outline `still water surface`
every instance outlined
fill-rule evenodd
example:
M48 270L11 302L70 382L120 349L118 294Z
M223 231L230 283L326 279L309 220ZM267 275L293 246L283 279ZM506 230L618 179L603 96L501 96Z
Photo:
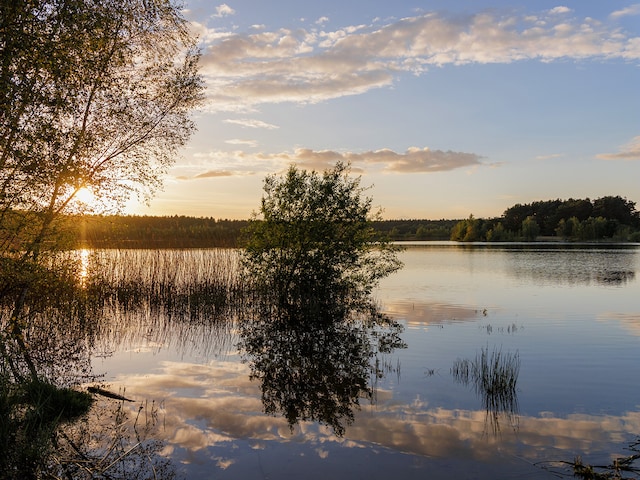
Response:
M259 382L249 380L250 368L237 350L238 334L233 328L212 328L205 323L173 330L170 319L157 323L150 312L131 320L131 331L122 331L98 350L93 363L95 373L104 373L106 382L137 400L154 400L161 405L162 424L158 434L165 443L164 453L174 460L178 474L186 478L304 479L347 478L557 478L553 473L568 471L555 461L571 461L579 454L586 463L607 463L614 455L628 455L624 448L640 435L640 247L538 245L464 246L446 243L413 244L400 254L405 268L383 281L375 294L381 308L404 326L401 336L408 347L378 356L384 377L370 379L376 391L372 401L363 398L352 423L340 437L329 427L308 420L291 430L283 417L263 414ZM492 397L472 382L454 374L455 368L484 354L518 361L517 381L509 399ZM193 255L206 255L206 251L193 251Z

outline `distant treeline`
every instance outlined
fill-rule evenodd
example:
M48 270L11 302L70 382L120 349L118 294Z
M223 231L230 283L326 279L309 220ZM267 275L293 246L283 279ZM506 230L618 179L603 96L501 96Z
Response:
M592 201L588 199L579 199L540 201L529 204L517 204L505 210L502 217L487 219L470 217L463 220L424 220L416 219L375 221L373 225L377 231L395 241L436 240L477 241L508 241L521 240L530 241L541 238L574 241L640 241L640 214L635 208L635 203L618 196L608 196ZM182 248L239 247L243 244L242 233L249 221L181 216L140 216L97 215L72 218L74 245L92 248Z
M73 222L76 242L78 246L93 248L195 248L218 247L234 247L239 246L242 229L247 225L248 220L234 220L180 216L148 216L92 215L75 218Z
M176 248L237 247L242 245L242 232L249 221L181 216L140 216L96 215L73 218L71 223L74 231L75 245L92 248ZM395 241L406 240L449 240L452 228L459 220L386 220L372 223L375 229Z
M640 214L635 208L635 203L619 196L607 196L592 201L588 199L578 199L539 201L528 204L517 204L507 209L501 218L487 219L477 219L471 216L467 219L457 222L451 232L451 239L458 241L510 241L514 240L533 241L541 237L570 241L640 241Z

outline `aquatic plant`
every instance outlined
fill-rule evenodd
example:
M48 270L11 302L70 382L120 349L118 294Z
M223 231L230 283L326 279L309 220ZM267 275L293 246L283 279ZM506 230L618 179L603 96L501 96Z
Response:
M465 359L457 359L454 363L451 372L455 380L464 385L473 384L476 393L480 398L487 415L487 422L491 424L494 433L498 433L500 429L499 417L504 416L515 429L517 427L518 411L517 383L520 367L520 360L518 352L514 353L507 352L503 353L501 349L493 349L490 353L488 348L483 347L473 360Z

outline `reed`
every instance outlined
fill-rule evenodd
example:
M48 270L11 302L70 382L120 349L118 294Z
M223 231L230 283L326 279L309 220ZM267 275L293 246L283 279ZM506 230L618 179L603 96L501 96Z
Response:
M500 430L499 417L506 417L513 427L517 426L518 401L517 392L517 384L520 367L520 358L518 353L503 352L499 349L494 349L490 352L488 347L482 349L473 360L467 359L457 359L454 363L451 372L455 380L464 385L473 384L476 393L482 401L482 405L487 414L487 420L491 425L495 434Z

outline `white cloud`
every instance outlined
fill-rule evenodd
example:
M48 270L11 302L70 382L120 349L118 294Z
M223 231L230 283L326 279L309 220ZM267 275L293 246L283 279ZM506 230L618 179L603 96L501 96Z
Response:
M615 19L620 18L626 16L631 16L640 15L640 4L634 4L623 9L613 12L610 16Z
M216 7L216 12L213 17L223 17L233 15L236 13L235 10L230 7L226 4L222 4Z
M280 128L276 125L271 124L255 119L227 119L223 121L226 123L239 125L243 127L251 128L255 128L270 129L270 130Z
M412 147L402 154L388 149L383 149L358 153L341 153L329 151L315 151L308 149L297 149L295 153L295 161L302 166L309 168L327 167L329 162L341 161L350 162L355 166L382 165L384 171L398 173L423 173L443 171L447 171L479 164L482 157L476 154L470 153L436 150L425 148Z
M597 158L608 160L640 160L640 136L636 136L627 144L622 147L619 152L615 153L605 153L597 155Z
M547 160L559 158L564 157L565 155L560 153L557 153L553 154L539 155L534 158L537 160Z
M319 32L303 29L280 29L272 31L252 31L242 34L216 31L214 35L203 35L205 42L202 61L203 71L209 80L208 93L211 104L219 110L246 108L263 103L293 102L312 103L348 95L360 94L375 88L390 86L404 73L422 74L431 66L500 63L504 64L525 60L548 62L564 59L594 60L613 59L640 60L640 37L633 37L618 28L591 18L571 18L567 7L557 7L544 14L519 16L482 13L465 17L450 17L436 12L395 20L385 24L347 26L336 30ZM630 9L612 15L630 14Z
M445 172L468 167L493 166L480 160L484 157L473 153L434 150L423 148L412 147L403 152L396 152L390 149L360 152L341 152L329 150L316 150L305 148L298 148L292 152L288 151L274 153L245 151L240 149L232 151L215 150L194 153L190 164L177 165L172 171L175 180L213 179L222 177L263 175L282 171L293 164L303 169L321 171L331 168L339 161L351 164L353 173L360 174L379 172L392 174ZM240 145L245 141L237 141L236 145Z
M322 17L321 17L317 20L316 20L315 24L320 25L322 25L328 22L329 20L329 18L325 16L324 16Z
M230 139L225 141L225 143L232 145L242 145L254 147L257 146L257 141L253 140L237 139Z
M566 14L571 12L572 10L569 8L565 6L558 6L554 8L552 8L549 12L552 14Z

